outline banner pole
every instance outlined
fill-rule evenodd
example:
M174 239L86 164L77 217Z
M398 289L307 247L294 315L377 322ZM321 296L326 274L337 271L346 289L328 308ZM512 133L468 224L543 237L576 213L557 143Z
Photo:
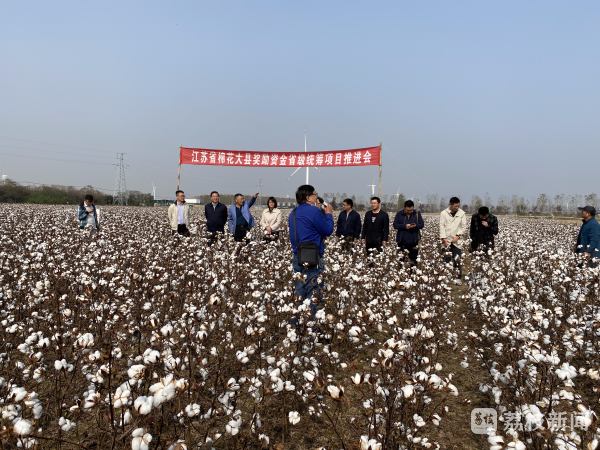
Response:
M382 183L381 185L382 177L382 142L380 142L380 154L379 173L379 197L381 200L382 190Z
M180 151L179 160L178 177L177 190L179 190L180 186L180 180L181 162L181 150L182 146L180 143Z

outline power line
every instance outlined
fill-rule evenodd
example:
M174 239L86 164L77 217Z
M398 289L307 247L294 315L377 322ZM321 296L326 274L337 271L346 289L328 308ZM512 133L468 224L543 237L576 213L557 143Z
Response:
M25 183L35 185L53 187L53 186L78 188L89 187L97 190L106 191L112 191L112 189L96 187L91 185L55 185L44 183L38 183L26 181L18 180L12 180L18 183Z
M388 152L406 168L408 172L412 175L424 186L433 194L435 193L418 177L393 153L385 146L383 146Z
M80 153L67 152L52 150L43 149L39 149L28 147L16 146L4 144L0 144L0 146L14 148L31 150L35 151L48 152L56 153L69 154L73 155L90 157L97 158L107 158L114 159L114 157L105 156L87 155L83 155Z
M0 138L5 139L21 141L26 142L36 143L45 145L58 146L68 148L79 149L90 150L108 153L114 153L105 150L101 150L99 149L82 147L51 143L31 140L24 139L4 136L0 136Z
M90 164L90 161L82 161L66 159L51 158L34 156L29 155L13 154L0 152L1 155L19 157L23 158L36 159L48 160L57 161L71 162L80 163ZM94 162L91 164L100 165L114 165L110 163Z

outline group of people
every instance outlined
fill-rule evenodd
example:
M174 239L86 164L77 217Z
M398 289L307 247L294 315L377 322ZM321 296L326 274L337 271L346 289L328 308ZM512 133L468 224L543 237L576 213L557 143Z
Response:
M207 229L210 236L209 245L213 244L217 238L219 233L223 234L227 225L236 242L249 242L247 236L249 230L257 225L250 209L254 204L258 196L258 192L247 202L243 194L234 195L234 204L228 208L220 201L220 195L216 190L210 194L211 202L205 205L205 213ZM189 206L185 201L185 193L179 189L176 193L176 202L168 207L168 215L172 233L189 236ZM267 208L263 211L260 222L261 227L264 231L265 240L272 241L278 238L281 226L282 218L281 210L277 206L277 200L273 197L268 197Z
M335 233L336 239L340 240L342 249L348 252L354 251L359 242L364 245L369 254L381 253L384 246L388 245L390 220L387 212L383 211L379 197L372 197L370 203L371 209L366 213L362 222L360 214L354 210L352 199L344 199L343 209L334 225L333 207L318 196L312 185L301 185L296 192L296 201L298 205L288 217L290 240L294 254L293 269L306 275L304 284L296 279L296 294L305 297L317 286L317 276L323 272L323 256L325 248L325 238ZM242 194L235 194L233 205L227 207L219 201L219 193L215 190L211 194L211 202L205 205L206 226L210 236L209 245L213 244L220 234L224 233L226 225L237 242L249 242L248 231L257 225L250 209L255 203L258 193L247 202ZM462 271L461 262L463 242L467 232L467 215L460 207L460 198L452 197L447 208L440 214L439 233L442 253L447 262L452 262L457 271L455 284L462 285ZM416 210L412 200L406 200L403 208L395 216L392 226L397 230L396 243L402 259L412 265L417 263L424 220L422 214ZM596 209L592 206L579 207L582 217L582 224L573 251L582 255L591 267L596 267L599 256L600 225L596 219ZM490 212L488 207L482 206L470 219L471 250L493 249L495 237L499 231L497 218ZM168 207L168 219L173 233L189 237L190 211L183 191L177 190L176 202ZM282 224L282 214L274 197L270 197L260 219L260 225L266 241L274 241L278 239ZM77 212L80 228L90 228L94 231L99 228L99 216L91 195L86 195ZM313 264L299 264L297 257L298 248L306 247L311 242L316 256Z

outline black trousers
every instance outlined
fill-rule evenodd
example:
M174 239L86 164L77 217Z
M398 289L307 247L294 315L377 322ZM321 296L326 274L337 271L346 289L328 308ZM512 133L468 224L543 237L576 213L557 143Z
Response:
M453 244L450 245L451 256L446 253L444 257L446 264L452 260L454 268L458 268L458 274L457 279L462 279L462 269L460 259L461 254L462 256L462 249L461 249Z
M250 241L250 239L246 239L246 235L249 230L248 224L244 226L236 226L234 236L235 241L238 242L243 242L244 240L247 245Z
M414 263L416 263L416 262L418 255L419 250L417 244L398 243L398 247L402 254L404 260L405 254L405 250L408 250L408 259Z
M190 233L186 225L184 224L178 224L178 226L177 231L173 230L172 231L172 235L176 234L182 235L188 237L190 236Z

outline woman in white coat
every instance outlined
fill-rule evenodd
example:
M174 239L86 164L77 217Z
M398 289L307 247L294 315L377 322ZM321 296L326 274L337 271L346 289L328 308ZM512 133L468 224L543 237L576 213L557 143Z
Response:
M268 208L263 211L261 219L261 226L265 233L265 240L270 242L277 240L280 231L282 219L281 210L277 208L277 200L273 197L269 197L267 204Z

